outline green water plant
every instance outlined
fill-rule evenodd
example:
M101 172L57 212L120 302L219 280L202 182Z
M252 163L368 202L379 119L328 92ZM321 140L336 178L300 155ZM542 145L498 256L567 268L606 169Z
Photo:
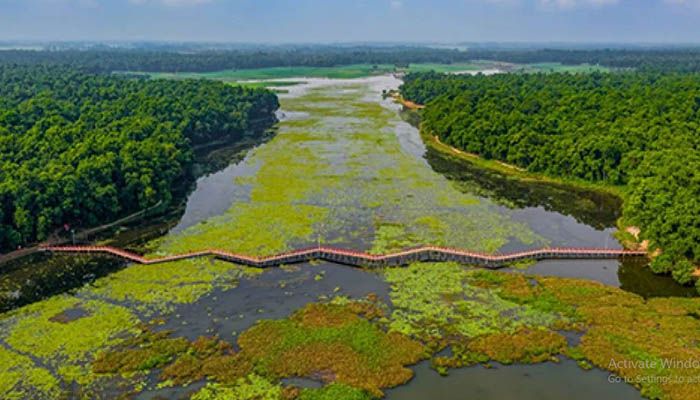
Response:
M640 389L643 395L650 398L693 399L697 396L693 382L700 374L696 360L700 359L700 298L658 298L646 300L634 294L596 282L577 279L531 276L521 274L470 269L450 263L436 264L422 263L403 269L387 269L384 274L392 285L391 298L395 308L390 317L390 328L427 343L435 352L449 345L451 354L433 357L433 365L440 373L447 373L449 368L493 361L504 363L531 363L557 359L562 356L574 359L584 370L594 367L609 370ZM565 330L580 337L580 343L570 346L564 334Z

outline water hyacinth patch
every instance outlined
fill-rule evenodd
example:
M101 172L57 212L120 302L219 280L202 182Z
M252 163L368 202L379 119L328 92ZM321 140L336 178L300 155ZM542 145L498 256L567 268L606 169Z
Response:
M304 398L322 398L333 393L352 393L356 395L380 397L383 389L401 384L412 378L412 372L405 366L413 364L426 356L424 346L399 333L386 333L377 322L384 314L384 307L373 299L358 301L339 299L329 303L311 303L286 319L261 321L241 334L238 341L239 352L223 340L213 337L201 337L192 342L173 336L167 331L156 332L144 326L139 334L100 354L92 365L94 373L101 375L116 375L127 377L137 374L147 375L156 369L164 385L184 385L205 379L217 383L208 386L198 393L196 398L218 398L234 393L246 393L250 390L261 395L259 383L276 382L285 377L307 377L331 383L331 387L317 392L284 388L285 396L300 396ZM283 394L281 386L265 386L265 396L277 396Z
M405 383L412 377L412 372L404 366L416 363L426 355L423 346L399 333L386 333L378 326L361 315L378 316L376 309L355 303L342 304L310 304L285 320L263 321L241 335L239 342L241 353L253 361L257 370L265 371L278 378L298 376L315 378L328 382L336 382L362 389L381 397L381 389Z
M434 352L448 345L452 355L433 357L433 365L440 373L447 373L449 368L494 361L506 364L543 362L565 356L577 360L582 368L589 369L593 366L613 372L639 388L643 395L651 398L694 399L697 395L693 384L687 384L700 375L700 368L691 361L700 359L700 321L697 317L700 306L700 299L670 298L644 299L639 296L597 282L566 278L526 276L521 274L468 269L451 263L435 264L416 264L404 269L387 269L384 275L392 285L391 300L395 307L390 318L390 328L426 342ZM581 343L568 344L563 331L576 331Z

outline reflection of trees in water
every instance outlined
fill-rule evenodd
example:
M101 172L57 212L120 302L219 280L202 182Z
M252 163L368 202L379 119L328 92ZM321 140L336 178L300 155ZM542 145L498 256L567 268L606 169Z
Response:
M621 261L618 271L618 278L622 289L642 296L646 298L655 297L693 297L698 296L697 290L692 286L682 286L675 282L670 275L658 275L653 273L647 266L647 261L638 259L625 259Z
M53 254L39 252L0 265L0 312L2 312L80 287L101 277L109 274L128 265L123 259L102 255L81 256ZM89 237L85 243L108 239L108 243L139 253L146 252L148 246L151 241L166 234L180 218L184 209L174 207L161 217L146 222L138 221L125 225L129 228L113 230Z
M37 301L46 297L79 287L126 265L124 261L113 257L105 256L67 256L51 255L44 253L36 253L26 257L3 264L3 272L0 276L0 313L17 307Z
M489 199L511 208L542 207L546 210L574 217L578 222L600 229L614 227L620 215L622 202L618 197L608 194L561 185L537 182L525 182L494 171L484 169L464 160L460 160L433 149L429 148L426 154L426 158L433 169L458 183L461 190Z
M433 169L455 182L462 191L490 199L498 203L511 208L542 207L546 210L570 216L579 222L600 229L615 227L621 212L622 200L613 195L548 183L524 182L497 172L480 168L467 161L456 158L428 147L426 158ZM669 276L656 275L646 265L648 260L640 259L625 259L620 262L618 277L622 289L646 297L661 297L670 296L689 297L699 295L694 287L685 287L678 284Z
M124 260L106 256L84 256L80 257L55 255L44 253L35 253L18 259L0 264L0 313L38 300L76 288L115 271L126 266ZM174 196L182 201L175 203L161 215L138 220L80 239L78 244L87 244L107 240L108 244L138 253L147 253L154 244L153 240L162 237L179 222L185 211L186 200L195 187L195 182L176 188ZM219 171L244 157L247 151L270 140L276 132L267 125L263 124L232 145L228 145L224 142L216 142L196 150L195 176L202 176Z

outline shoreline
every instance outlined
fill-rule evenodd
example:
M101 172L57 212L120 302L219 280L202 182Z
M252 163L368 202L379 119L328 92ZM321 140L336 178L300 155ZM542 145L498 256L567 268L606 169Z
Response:
M504 174L518 179L524 182L535 182L551 184L559 186L575 188L581 190L589 190L601 193L615 196L625 201L624 186L618 186L588 182L576 179L567 178L553 177L544 174L531 172L517 166L495 159L491 160L483 158L477 154L466 152L442 142L437 135L427 131L418 124L420 135L426 145L447 155L463 160L465 160L477 166ZM412 109L408 107L403 111L406 113L417 114L416 109ZM403 100L397 101L403 105Z
M481 157L477 154L469 153L446 144L441 141L438 136L422 128L420 122L416 126L425 145L445 155L466 161L477 167L496 172L515 178L523 182L534 182L548 184L580 190L587 190L617 197L624 203L626 199L624 194L625 186L617 186L588 182L576 179L553 177L543 174L530 172L522 168L497 160L488 160ZM640 241L638 237L640 228L632 225L626 225L622 217L617 221L617 230L614 235L624 249L645 251L651 261L663 251L659 249L652 251L648 248L648 241ZM420 121L419 110L425 107L403 99L401 95L397 93L391 96L404 107L403 113L414 116ZM700 265L693 274L696 279L700 279ZM637 234L631 234L630 230L636 230Z

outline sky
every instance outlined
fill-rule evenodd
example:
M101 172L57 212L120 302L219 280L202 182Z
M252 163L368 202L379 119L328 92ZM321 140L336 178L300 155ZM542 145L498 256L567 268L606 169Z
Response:
M700 0L0 0L0 40L126 40L243 42L248 43L341 42L512 42L650 43L700 43Z

